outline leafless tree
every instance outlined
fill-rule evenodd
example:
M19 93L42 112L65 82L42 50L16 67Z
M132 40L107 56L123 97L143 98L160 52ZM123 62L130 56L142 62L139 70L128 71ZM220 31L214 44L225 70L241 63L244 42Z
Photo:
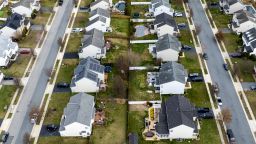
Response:
M45 68L46 75L49 77L51 77L52 71L52 69L50 68L46 69Z
M232 120L232 115L229 108L223 108L221 111L222 119L224 123L229 124Z
M193 12L192 8L189 7L189 15L191 19L193 16Z
M160 66L162 62L162 59L158 58L157 60L156 58L155 65Z
M201 30L201 26L199 25L200 26L195 26L195 29L196 35L200 34Z
M65 46L64 45L64 42L63 42L61 37L59 37L57 43L58 41L58 45L61 47Z
M14 82L17 87L21 87L22 86L21 81L19 78L15 78L14 81Z
M30 119L37 117L40 111L41 110L37 107L33 106L30 111L29 115Z
M222 31L221 30L217 30L219 31L215 34L217 41L219 41L219 42L224 40L224 35Z
M116 75L113 80L113 84L112 89L113 94L115 97L126 98L126 87L124 82L122 78L118 75Z
M123 54L124 55L120 55L115 61L115 65L121 74L122 77L126 79L127 79L128 74L129 70L129 60L127 55Z
M30 134L26 132L23 137L23 143L26 144L30 144L31 143L30 140L31 142Z

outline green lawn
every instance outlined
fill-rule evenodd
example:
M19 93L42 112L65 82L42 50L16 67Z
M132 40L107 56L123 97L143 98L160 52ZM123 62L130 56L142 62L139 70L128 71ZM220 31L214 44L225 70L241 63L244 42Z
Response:
M10 15L7 14L11 14L11 8L8 6L5 7L0 10L0 17L2 18L6 18Z
M185 67L186 70L187 68L188 72L200 72L201 74L201 70L197 55L196 54L196 53L187 52L187 54L185 51L185 57L179 58L179 62Z
M29 61L31 57L30 55L19 55L17 59L10 67L5 69L1 68L0 69L5 75L14 77L18 77L18 78L22 77L24 73L26 68L27 68Z
M79 137L65 137L55 136L51 136L49 137L39 137L38 142L38 144L89 144L88 139Z
M82 12L78 12L76 17L75 20L73 27L75 28L80 27L78 28L83 28L87 25L85 24L89 21L88 17L89 19L89 13Z
M218 28L227 28L230 21L232 19L232 15L227 15L222 13L219 8L212 8L208 9L210 10L212 16L215 23Z
M155 93L153 88L148 87L147 78L147 71L130 71L129 74L129 88L128 99L131 100L160 100L160 95ZM152 92L153 93L149 93L146 91L151 90Z
M183 7L182 2L181 0L170 0L171 4L171 7L176 11L180 11L180 12L184 11Z
M93 133L90 139L90 143L95 144L104 144L108 143L115 144L121 144L126 142L126 138L127 112L127 106L124 104L119 104L111 102L107 102L109 103L105 103L105 107L103 110L105 111L106 115L107 121L106 125L102 126L94 126L93 129ZM98 105L100 105L99 102Z
M63 111L69 101L70 97L73 96L71 93L53 93L51 97L51 99L48 108L47 113L44 120L44 124L60 124L61 116L62 118Z
M20 40L19 40L18 44L20 48L35 48L40 39L42 32L43 31L29 31L28 35L27 35Z
M1 119L4 118L5 114L7 110L3 109L6 107L9 107L10 104L13 96L17 88L16 86L2 86L2 88L0 90L0 95L1 93L0 100L0 117Z
M150 44L131 44L131 47L132 51L140 55L141 61L140 66L145 66L152 65L150 66L154 65L155 59L154 60L152 54L150 54L148 49L149 45Z
M248 101L253 112L254 116L256 116L256 92L254 91L246 91L245 93L247 97Z
M178 37L180 42L185 45L194 46L194 45L191 33L189 30L180 30L180 35L182 35Z
M112 17L111 20L111 26L113 30L114 31L110 33L106 33L106 36L110 36L109 37L113 36L128 37L129 37L129 26L130 22L129 18L124 18Z
M136 37L132 36L132 39L135 40L157 40L158 38L156 34L150 34L146 35L142 37Z
M81 0L80 6L86 6L90 5L91 2L93 2L93 0Z
M38 13L35 19L34 19L30 22L36 25L46 25L46 24L48 21L50 14L51 13Z
M66 49L65 53L66 52L78 52L80 48L81 42L82 37L83 39L83 34L81 33L71 33L70 35Z
M142 19L146 18L145 15L146 12L147 14L149 7L149 5L135 5L131 6L131 18L133 18L134 13L139 13L140 14L139 18L144 18Z
M46 7L53 8L55 4L57 1L58 0L42 0L41 2L40 0L41 6L42 7Z
M224 41L223 41L227 50L229 53L232 52L236 52L238 51L240 46L242 45L242 41L240 37L237 35L233 33L227 33L223 34L224 36Z
M65 61L65 58L62 62L62 64L59 71L56 82L65 82L70 83L74 72L74 70L78 64L79 62L79 60L77 59L66 59Z
M245 82L255 82L252 75L253 73L253 71L252 71L255 64L255 61L250 60L246 58L231 58L232 63L235 64L235 63L237 64L240 71L239 77L240 79L240 81Z

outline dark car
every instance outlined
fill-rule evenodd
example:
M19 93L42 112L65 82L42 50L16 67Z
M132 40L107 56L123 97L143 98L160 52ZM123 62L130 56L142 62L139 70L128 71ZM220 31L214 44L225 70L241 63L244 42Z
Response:
M199 76L195 77L191 77L191 81L194 82L202 82L203 81L203 77L202 76Z
M230 144L235 144L236 140L235 142L235 139L234 135L231 129L227 129L227 134L229 141Z
M58 128L59 127L53 124L50 124L46 126L47 131L52 132L56 131Z
M189 77L198 77L199 75L199 73L191 73L190 72Z
M240 53L233 53L229 54L230 57L235 58L241 58L242 56L242 54Z
M112 71L112 67L110 66L105 66L104 72L105 70L106 73L110 73Z
M63 0L58 0L58 5L61 6L62 6L63 2Z
M213 6L218 6L218 3L216 2L211 2L210 5Z
M185 29L187 27L185 23L180 23L177 25L179 29Z
M223 68L227 71L229 70L228 67L228 65L227 64L223 64Z
M13 80L15 78L7 76L6 76L2 79L5 80Z
M256 90L256 85L253 85L251 86L250 87L251 90Z
M181 49L184 50L186 50L187 51L192 49L192 47L187 45L183 45Z
M57 87L60 88L68 88L69 86L69 84L67 83L57 83Z
M198 113L198 117L202 119L213 119L214 117L214 116L213 112L209 111L211 112L203 113Z
M202 57L203 55L203 59L208 60L208 56L207 53L203 53Z
M7 140L9 136L9 133L7 132L3 134L1 140L4 144Z
M207 113L211 111L210 108L196 108L198 114L199 113Z

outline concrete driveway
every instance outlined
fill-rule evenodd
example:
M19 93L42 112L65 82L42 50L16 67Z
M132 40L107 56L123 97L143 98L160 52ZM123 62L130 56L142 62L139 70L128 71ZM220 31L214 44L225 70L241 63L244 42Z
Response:
M252 89L249 87L254 86L256 86L256 82L245 82L241 83L244 90L245 91L249 91Z
M200 38L201 43L205 48L205 52L208 54L209 60L206 61L212 81L218 83L220 91L218 96L222 97L221 98L223 103L223 107L227 107L231 110L232 116L232 122L227 126L232 129L238 144L251 144L255 143L253 136L243 110L237 94L228 72L223 69L223 65L224 61L215 39L213 39L214 35L211 28L206 16L203 8L199 0L190 0L189 5L193 11L193 18L195 25L201 27L201 31L199 35L199 40Z
M59 37L63 37L73 8L73 0L65 0L62 6L58 10L54 19L53 20L52 25L50 29L46 38L45 42L42 47L39 55L29 78L27 84L24 88L24 90L20 100L17 106L17 111L14 113L12 121L8 130L10 134L13 138L12 143L15 144L22 144L25 133L31 133L32 128L33 126L30 122L29 115L30 111L33 106L39 106L42 100L47 84L49 76L48 77L47 71L53 68L54 63L57 56L59 46L57 42Z

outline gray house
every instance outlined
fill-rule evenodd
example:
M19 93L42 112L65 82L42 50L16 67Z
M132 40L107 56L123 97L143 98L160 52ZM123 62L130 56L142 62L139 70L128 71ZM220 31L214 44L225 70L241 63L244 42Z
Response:
M104 83L104 66L102 65L100 65L100 63L98 60L94 59L91 57L87 57L86 59L82 59L79 64L74 71L74 75L72 79L70 87L72 92L98 92L100 87L100 84Z
M158 119L160 119L159 120L155 127L156 131L156 134L159 139L171 139L169 140L178 139L195 139L197 138L199 133L198 128L199 123L198 125L196 110L195 108L186 97L182 96L171 96L164 102L162 102L161 108Z
M243 3L239 0L220 0L219 3L222 8L226 14L233 14L238 11L243 9L244 7Z
M59 131L61 136L68 137L73 136L71 137L78 136L86 137L91 135L92 127L93 122L94 122L95 111L94 104L95 106L94 97L85 93L78 93L70 98L70 100L66 107L64 108L64 112L61 121Z
M176 22L173 16L165 13L164 13L157 15L154 22L154 26L155 30L157 33L158 37L162 36L166 34L174 35L179 32L178 31L178 30Z

